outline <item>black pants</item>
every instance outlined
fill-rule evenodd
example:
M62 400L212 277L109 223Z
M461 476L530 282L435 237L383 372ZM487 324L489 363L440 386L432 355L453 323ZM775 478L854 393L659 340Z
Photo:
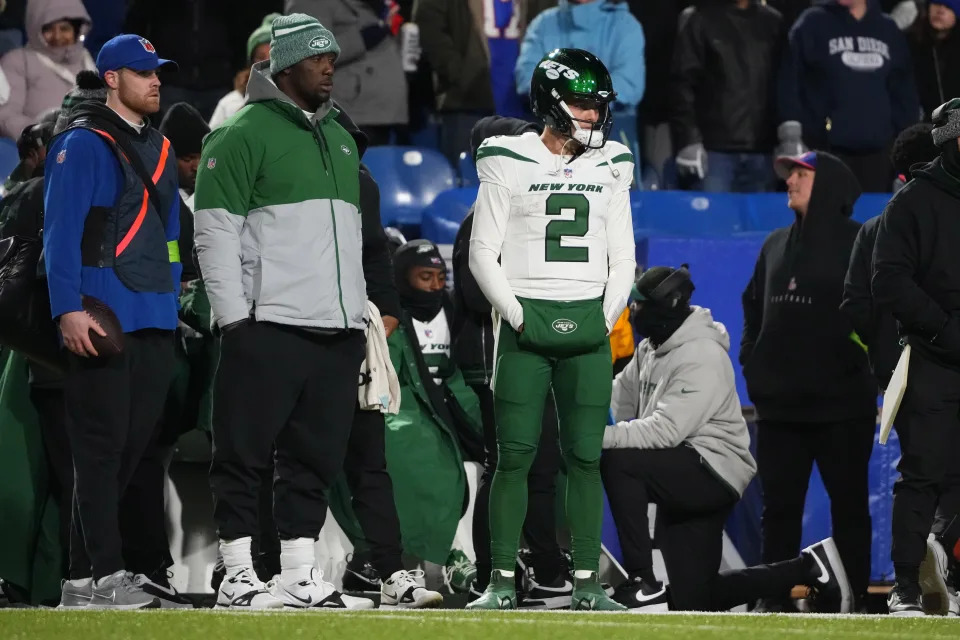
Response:
M59 508L60 526L59 531L61 544L63 551L64 564L68 565L74 481L73 461L67 432L64 393L62 388L30 386L30 399L37 413L49 470L50 492L57 500Z
M940 366L914 350L910 363L909 382L895 422L901 447L901 458L897 468L901 475L894 488L892 557L898 579L916 579L919 566L925 555L925 542L937 511L935 531L939 533L960 513L960 373Z
M645 576L652 572L652 556L647 509L650 502L657 504L657 535L670 583L669 589L672 607L677 610L723 611L805 582L804 562L799 558L776 564L720 573L723 526L738 496L718 479L692 448L681 445L673 449L645 450L634 449L604 450L601 460L601 472L604 486L617 528L626 570L632 575Z
M173 565L167 528L166 507L164 496L167 466L175 445L180 436L196 426L203 390L207 381L206 358L194 358L194 362L190 362L184 348L178 344L175 350L175 358L182 361L181 366L189 367L190 375L186 383L186 390L182 393L171 385L158 428L130 481L121 500L119 516L125 568L136 574L142 573L152 578L159 577L165 581L165 572Z
M556 497L556 477L561 465L556 409L551 394L545 406L538 450L528 475L528 506L523 528L523 536L531 552L531 560L537 580L544 584L550 582L565 569L557 541ZM479 397L486 455L483 473L480 479L474 507L473 535L477 572L477 587L480 591L487 586L492 568L489 525L489 502L490 488L498 458L493 399L492 392L487 385L475 385L471 387Z
M214 515L221 539L229 540L258 534L258 496L262 473L275 461L273 510L280 540L317 537L323 525L327 508L326 492L342 470L357 396L357 373L364 355L364 336L359 330L325 336L268 323L251 323L228 332L222 339L220 360L214 388L213 430L214 448L210 479L215 501Z
M370 550L371 561L383 581L403 568L400 524L394 500L392 482L387 470L385 452L385 419L379 411L364 411L356 407L344 467L345 474L352 497L352 506Z
M90 359L69 355L70 368L64 385L67 426L74 461L75 483L71 545L70 574L72 578L90 577L102 578L124 568L118 512L121 498L155 432L168 390L174 362L174 341L172 331L143 330L126 334L124 352L116 357Z
M817 465L831 504L832 531L855 596L860 599L866 592L869 583L872 535L868 486L868 466L876 430L875 417L870 416L860 420L832 423L794 423L760 420L757 426L757 461L763 492L762 534L763 538L762 561L768 563L791 559L799 554L805 499L813 463Z

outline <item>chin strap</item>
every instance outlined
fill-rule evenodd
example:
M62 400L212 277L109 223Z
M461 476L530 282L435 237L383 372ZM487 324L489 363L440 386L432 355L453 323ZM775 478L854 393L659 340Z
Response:
M573 125L574 129L572 137L569 133L564 134L571 140L575 141L588 149L598 149L601 155L604 159L614 178L619 178L620 173L611 162L604 149L604 145L597 147L590 146L595 129L585 130L580 126L579 122L573 115L565 101L561 99L556 89L552 89L552 95L570 119Z

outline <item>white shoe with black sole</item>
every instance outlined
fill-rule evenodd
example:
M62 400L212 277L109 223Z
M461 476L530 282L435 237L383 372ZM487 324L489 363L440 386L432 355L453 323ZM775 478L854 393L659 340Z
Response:
M921 591L921 600L924 613L928 615L948 615L953 594L947 583L949 571L949 559L946 552L933 534L929 534L926 545L926 555L920 566L919 573L919 583Z
M382 583L381 590L380 608L400 608L419 609L440 607L443 603L443 597L440 593L426 589L420 582L424 574L422 570L410 571L402 570L394 573L387 580Z
M652 613L665 613L669 611L669 604L665 586L659 582L651 583L639 577L635 577L631 580L627 580L615 589L612 599L627 608L629 613L647 614Z
M308 578L292 583L286 582L278 575L266 585L268 591L273 597L282 602L285 609L290 610L313 611L362 610L374 608L374 601L368 598L355 597L342 594L333 584L323 580L323 571L313 567Z
M252 568L244 568L238 572L225 576L220 585L217 596L216 609L247 610L283 610L284 602L268 592L266 585L258 578Z
M815 562L816 569L808 584L814 591L816 595L817 610L821 612L842 613L850 613L853 608L853 590L848 578L838 550L833 538L828 538L802 550L802 554L806 554Z
M182 596L169 582L169 576L166 580L160 581L151 580L146 574L136 574L133 579L134 583L139 587L147 594L156 597L160 602L161 608L169 609L186 608L194 608L193 603Z

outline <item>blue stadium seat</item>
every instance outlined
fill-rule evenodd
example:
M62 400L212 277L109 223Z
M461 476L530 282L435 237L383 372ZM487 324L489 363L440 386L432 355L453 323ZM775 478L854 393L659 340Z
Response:
M423 214L420 236L437 244L452 244L463 220L476 199L478 188L475 186L458 188L446 191L438 195L431 205L426 208Z
M453 188L455 184L455 173L446 158L436 150L416 147L394 146L373 146L364 153L363 161L379 185L381 196L381 217L384 225L419 225L423 211L440 192Z
M721 193L717 194L681 191L636 191L631 193L634 231L639 232L649 231L664 235L707 236L728 235L744 231L742 197L738 194Z
M479 181L476 166L470 153L465 151L460 153L458 165L458 169L460 180L460 186L467 187L478 185Z
M19 162L19 156L15 141L8 138L0 138L0 180L5 181Z

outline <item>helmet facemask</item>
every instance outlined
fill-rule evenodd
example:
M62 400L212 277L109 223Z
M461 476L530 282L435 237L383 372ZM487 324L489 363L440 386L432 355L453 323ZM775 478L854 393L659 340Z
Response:
M586 148L593 149L602 148L608 140L613 121L609 106L609 100L604 100L605 96L601 96L601 101L594 96L574 96L571 101L574 105L583 109L594 109L599 113L596 122L575 117L567 101L562 98L557 90L553 89L551 93L557 105L552 114L552 122L546 122L560 133L570 137Z

